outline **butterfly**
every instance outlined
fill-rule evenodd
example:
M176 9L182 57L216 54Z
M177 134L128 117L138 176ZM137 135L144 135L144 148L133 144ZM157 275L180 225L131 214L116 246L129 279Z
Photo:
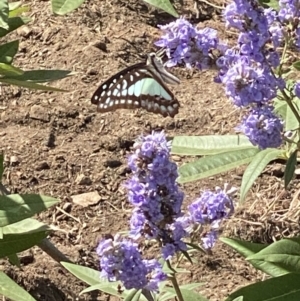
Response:
M147 55L147 59L143 62L138 63L127 68L119 72L100 85L93 95L91 100L92 104L97 105L97 112L104 112L113 111L119 108L132 109L139 108L143 108L149 112L160 114L165 117L169 116L173 117L178 113L179 103L175 96L169 89L166 84L179 84L181 80L165 70L162 60L162 56L163 52L160 51L156 53L151 53Z

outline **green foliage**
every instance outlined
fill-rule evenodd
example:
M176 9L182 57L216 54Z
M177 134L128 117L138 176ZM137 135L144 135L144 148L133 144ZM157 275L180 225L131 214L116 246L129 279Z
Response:
M1 295L12 300L19 301L35 301L35 300L31 295L18 285L10 278L7 275L0 271L0 295Z
M287 273L288 271L277 265L276 264L254 259L249 259L250 256L259 252L264 249L268 247L268 245L248 242L239 240L238 239L220 238L221 241L229 246L239 253L241 255L249 260L249 261L255 268L260 270L273 277L281 276L282 275Z
M64 15L71 12L79 7L85 0L52 0L51 2L52 8L52 12L58 15Z
M263 7L268 8L273 8L273 9L278 11L279 9L279 1L277 0L258 0L258 1Z
M300 279L300 274L293 273L273 278L260 282L246 286L238 290L229 296L225 301L231 301L238 297L243 296L243 301L275 301L296 301L300 300L300 289L299 285Z
M20 41L16 40L0 45L0 83L9 84L27 88L49 91L58 91L63 92L65 90L38 84L41 83L48 82L64 78L70 75L70 71L58 70L42 70L24 71L18 67L12 65L14 58L18 51ZM28 23L31 19L19 15L29 10L27 6L22 7L20 2L15 2L8 4L8 0L0 0L0 37L3 37L23 25Z
M70 263L62 262L61 264L70 272L76 277L81 280L87 283L89 287L83 290L80 294L90 292L95 290L99 290L105 293L122 299L128 301L140 300L141 301L147 301L148 299L143 295L143 291L133 289L129 290L123 289L121 293L118 289L118 285L121 285L121 282L109 282L101 278L100 277L100 272L89 268ZM205 298L198 293L194 292L193 290L201 285L200 283L193 283L180 286L182 293L186 300L207 301ZM172 287L167 287L164 285L168 282L164 281L160 283L159 294L152 296L158 301L164 301L169 300L177 295L175 289ZM164 267L164 272L174 272L169 270L167 266Z
M255 268L259 269L273 277L273 278L244 287L238 290L229 296L225 301L230 301L242 295L245 301L282 300L299 300L300 296L299 282L300 280L300 237L295 238L287 239L283 239L269 245L257 244L233 239L221 238L222 241L233 248L248 260Z
M287 190L288 185L292 179L293 178L297 163L297 156L298 150L296 149L291 155L288 159L285 169L284 179L285 183L285 187Z
M247 193L252 186L255 181L262 172L267 165L268 164L273 160L283 157L284 155L283 151L276 149L270 148L259 152L253 157L251 162L247 167L244 173L242 180L240 195L241 194L240 198L242 202L245 198Z
M178 14L172 5L169 0L143 0L143 1L148 3L155 7L164 11L177 18L180 16Z

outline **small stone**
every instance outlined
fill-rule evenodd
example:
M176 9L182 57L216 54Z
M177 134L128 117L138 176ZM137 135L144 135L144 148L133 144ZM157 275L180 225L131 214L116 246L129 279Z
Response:
M29 117L32 119L40 120L45 122L49 122L50 120L50 116L47 110L47 109L40 105L33 105L30 110Z
M75 181L78 185L90 185L92 184L92 180L87 176L83 175L85 174L82 174L78 175Z
M82 193L84 194L75 195L71 196L72 201L76 204L81 206L86 207L91 205L95 205L101 200L100 196L97 191L92 191L94 192Z
M69 202L65 203L63 206L63 210L67 212L68 214L71 210L72 206L73 205Z
M48 163L44 161L44 162L39 163L36 167L35 170L38 171L49 169L50 169L50 167Z
M11 156L10 159L10 164L13 166L15 166L19 164L20 162L17 156Z
M23 37L26 38L28 38L33 32L32 28L31 28L27 26L23 26L17 30L17 33Z

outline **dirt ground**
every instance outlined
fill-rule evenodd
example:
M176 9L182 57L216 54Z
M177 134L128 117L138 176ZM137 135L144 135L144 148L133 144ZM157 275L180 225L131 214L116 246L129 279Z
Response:
M74 262L94 268L99 268L95 250L98 240L103 234L126 230L131 207L126 203L126 193L121 184L130 176L125 160L135 139L141 134L153 129L164 129L168 136L181 135L202 135L234 133L240 114L224 96L222 88L213 81L214 71L199 72L174 67L171 71L183 81L179 86L171 87L181 104L180 113L173 119L151 114L144 111L119 110L113 113L97 114L95 106L91 104L90 97L100 83L125 66L141 61L140 56L155 50L153 44L160 34L156 24L165 24L173 20L171 16L157 11L138 0L102 0L86 1L78 10L64 17L52 16L49 1L30 1L32 22L10 36L10 40L20 39L20 50L15 63L23 69L64 69L73 71L73 76L51 84L56 87L67 89L68 93L55 93L32 91L15 87L2 87L0 98L0 145L6 156L5 165L4 183L12 193L40 193L56 197L61 200L58 206L39 215L38 219L52 226L55 230L48 239ZM237 212L224 226L224 235L267 243L299 232L299 182L296 178L287 193L283 187L283 165L274 162L255 183L244 204L237 204ZM0 267L38 300L49 301L75 300L109 300L108 296L99 293L78 295L87 286L72 276L40 249L36 247L21 254L22 270L12 267L2 260ZM204 284L199 291L210 300L221 301L231 292L245 285L264 279L266 275L256 271L237 254L219 242L211 255L197 255L198 264L184 266L192 271L182 278L181 282L200 282ZM176 3L179 13L187 16L191 22L201 27L209 26L218 30L221 38L231 40L234 36L224 31L220 10L202 3L199 18L190 0ZM186 194L185 205L192 201L203 189L223 186L226 181L239 188L244 168L229 173L181 186ZM99 203L85 207L73 203L71 196L97 190L102 199ZM174 157L180 166L185 159Z

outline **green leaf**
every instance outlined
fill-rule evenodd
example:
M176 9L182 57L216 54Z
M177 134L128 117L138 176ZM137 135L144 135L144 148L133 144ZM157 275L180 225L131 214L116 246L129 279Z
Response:
M41 195L31 194L25 194L23 195L15 194L4 196L0 196L0 228L19 221L32 216L37 213L43 211L59 202L60 201L56 199L51 197Z
M0 242L0 258L26 250L37 244L43 239L47 237L48 233L48 231L42 231L38 232L26 234L16 235L4 235L2 240L1 238Z
M295 130L299 128L299 123L295 115L286 101L282 101L278 99L274 99L274 111L279 115L280 115L285 122L284 126L284 130L287 131ZM292 101L292 103L297 112L300 114L300 99L296 97L294 97Z
M18 76L12 76L8 77L11 79L15 79L21 81L28 81L36 83L43 83L62 79L67 77L71 75L71 71L65 70L34 70L32 71L24 71L22 75ZM5 76L4 79L6 78Z
M0 76L0 82L4 82L5 83L14 85L31 89L42 90L47 91L66 92L67 92L66 90L55 88L54 87L37 84L33 82L27 81L21 81L14 78L3 77L2 79Z
M17 267L21 268L21 264L18 256L16 255L18 254L11 254L7 256L9 260L9 262L13 265L17 266Z
M198 293L197 293L194 291L187 289L181 289L181 292L183 296L183 300L194 301L210 301L207 299L203 296Z
M0 182L2 182L2 178L4 170L4 164L3 166L4 159L4 155L2 154L0 154Z
M31 19L27 17L13 17L8 19L8 24L9 28L8 29L0 28L0 37L2 37L6 35L10 32L11 32L25 24L27 24Z
M244 173L241 186L241 189L240 194L241 192L240 200L242 203L245 198L247 193L257 178L262 172L269 162L276 159L281 157L283 152L284 151L272 148L270 148L259 152L255 156L252 161L247 167Z
M18 68L8 64L2 63L0 63L0 75L10 76L21 75L24 73L21 69ZM3 81L1 80L5 77L0 77L0 81Z
M14 40L16 41L9 42L0 46L0 62L8 64L11 64L16 53L18 52L19 42L18 40Z
M172 142L172 147L171 151L173 154L184 155L211 155L218 154L230 151L246 149L253 148L257 149L257 147L254 147L246 136L242 135L228 135L222 136L210 135L208 136L175 136Z
M244 257L248 257L248 259L251 255L255 254L268 247L268 245L248 242L247 241L243 241L236 239L232 239L221 237L220 240L235 250ZM260 260L251 260L247 259L255 268L260 270L274 277L280 276L287 273L287 270L276 264L271 263Z
M193 243L186 242L187 243L185 244L193 249L200 251L202 253L206 254L206 251L197 244Z
M9 3L9 11L12 11L20 7L22 3L21 1L15 1L17 2L13 2Z
M144 2L146 2L153 6L162 10L177 18L180 16L178 14L172 5L169 0L144 0Z
M288 185L292 179L293 178L297 163L297 154L298 150L296 149L291 155L288 159L285 169L284 178L285 188L286 190Z
M19 7L11 10L10 8L9 14L9 18L11 18L16 17L25 12L26 12L30 11L30 7L28 6L22 6L24 7ZM19 1L18 3L20 3Z
M300 71L300 61L297 61L292 64L292 65L296 70Z
M95 285L102 284L100 276L100 272L93 269L87 267L81 266L74 264L65 262L61 262L62 265L71 273L76 277L91 286Z
M2 1L4 0L0 1L0 27L7 30L9 29L8 20L9 10L8 1Z
M244 300L243 296L240 296L236 298L232 301L243 301Z
M300 280L300 274L287 274L282 276L269 279L264 281L258 282L242 288L238 290L229 296L225 301L231 301L240 296L243 296L243 301L300 301L300 285L299 287Z
M288 272L295 272L300 273L300 236L295 238L287 239L283 239L274 243L273 243L259 252L255 254L251 255L246 258L248 260L262 260L266 262L273 263L281 267Z
M84 1L85 0L51 0L52 8L52 12L59 15L64 15L78 8Z
M2 272L0 272L0 295L15 301L36 301L30 294L18 285L10 278L5 274Z
M278 0L260 0L258 1L263 7L268 8L272 8L277 11L279 11L279 4Z
M124 301L139 301L140 299L140 295L141 297L142 290L132 289L129 294L125 297Z
M2 228L3 232L4 235L11 234L20 234L33 233L43 231L51 231L51 227L43 223L31 218L27 218L18 222L8 225Z
M252 148L236 151L232 151L211 156L204 157L196 161L189 163L185 164L179 168L179 174L178 183L184 183L189 182L212 176L221 173L225 172L245 164L249 163L260 150L256 148L250 147Z

